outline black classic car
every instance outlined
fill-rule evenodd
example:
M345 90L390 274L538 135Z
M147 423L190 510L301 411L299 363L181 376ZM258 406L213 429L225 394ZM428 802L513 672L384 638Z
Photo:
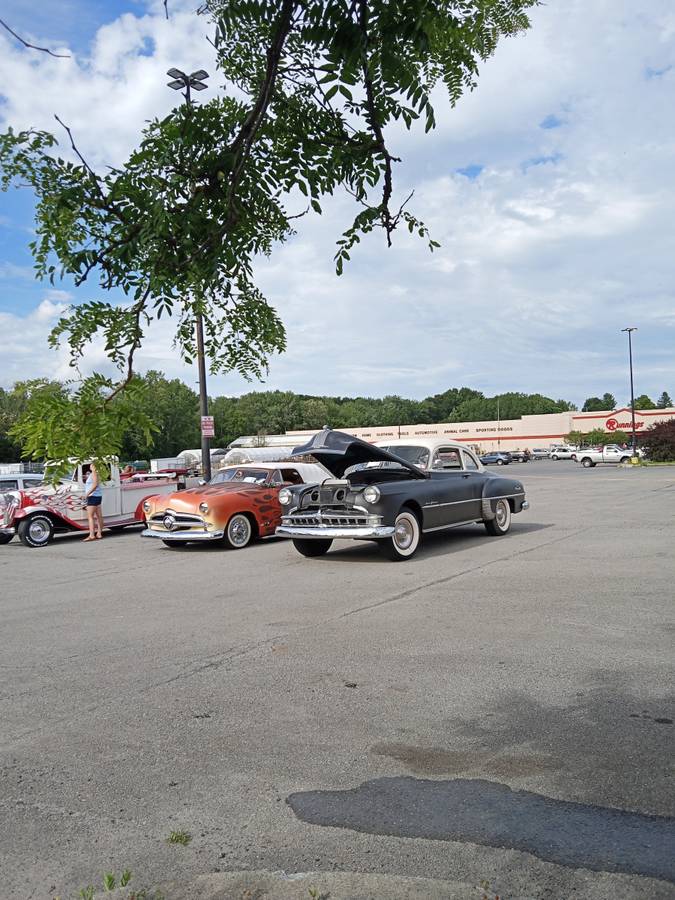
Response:
M306 444L295 449L293 456L312 456L335 477L319 484L284 487L278 495L282 510L282 521L275 534L293 539L296 549L305 556L314 557L326 554L334 539L376 540L384 555L393 560L409 559L417 551L422 534L466 524L482 523L490 535L504 535L509 531L512 515L528 507L523 486L519 481L486 472L471 451L459 445L449 468L426 470L391 452L344 433L325 428Z

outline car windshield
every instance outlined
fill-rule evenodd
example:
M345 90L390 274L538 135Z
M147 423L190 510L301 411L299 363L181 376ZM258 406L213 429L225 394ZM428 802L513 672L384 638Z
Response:
M265 469L251 468L242 467L223 470L215 474L209 483L216 484L227 482L239 482L263 484L268 480L269 475L269 471Z
M382 445L381 449L401 458L407 462L412 464L421 469L428 469L429 457L429 451L426 447L411 445L398 445L386 446ZM394 464L385 463L385 465L394 465Z

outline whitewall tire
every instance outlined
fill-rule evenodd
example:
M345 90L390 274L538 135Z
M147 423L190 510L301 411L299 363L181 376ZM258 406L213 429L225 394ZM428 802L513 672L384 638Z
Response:
M419 548L421 533L420 522L412 510L405 508L397 515L394 525L395 531L392 537L380 542L381 552L389 559L393 561L400 561L412 558Z
M510 530L511 524L511 508L507 499L499 499L496 503L494 510L495 515L493 519L485 521L485 526L488 533L494 536L500 536L504 535Z
M245 514L241 513L232 516L227 524L223 541L226 547L233 549L242 549L250 543L253 537L253 527L249 518Z

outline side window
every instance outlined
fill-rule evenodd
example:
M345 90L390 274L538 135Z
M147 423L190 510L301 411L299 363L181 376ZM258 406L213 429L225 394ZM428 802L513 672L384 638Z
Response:
M469 471L474 470L478 470L478 465L472 455L466 451L462 451L462 456L464 464L464 468Z
M17 489L18 485L17 480L2 480L0 483L0 490L13 490Z
M434 454L432 465L432 469L460 469L462 468L459 450L452 448L439 448Z
M283 478L281 472L277 469L270 473L269 479L269 483L273 485L279 485L283 483Z
M281 472L281 479L284 483L289 484L302 484L303 480L297 471L293 469L282 469Z

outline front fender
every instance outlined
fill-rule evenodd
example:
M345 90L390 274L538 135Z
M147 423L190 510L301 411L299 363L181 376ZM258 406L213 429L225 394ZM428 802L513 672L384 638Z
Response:
M47 506L39 505L30 505L32 506L22 507L15 510L13 516L13 523L17 523L29 516L36 514L40 514L48 517L53 523L56 529L61 531L66 530L83 530L83 525L63 514Z

